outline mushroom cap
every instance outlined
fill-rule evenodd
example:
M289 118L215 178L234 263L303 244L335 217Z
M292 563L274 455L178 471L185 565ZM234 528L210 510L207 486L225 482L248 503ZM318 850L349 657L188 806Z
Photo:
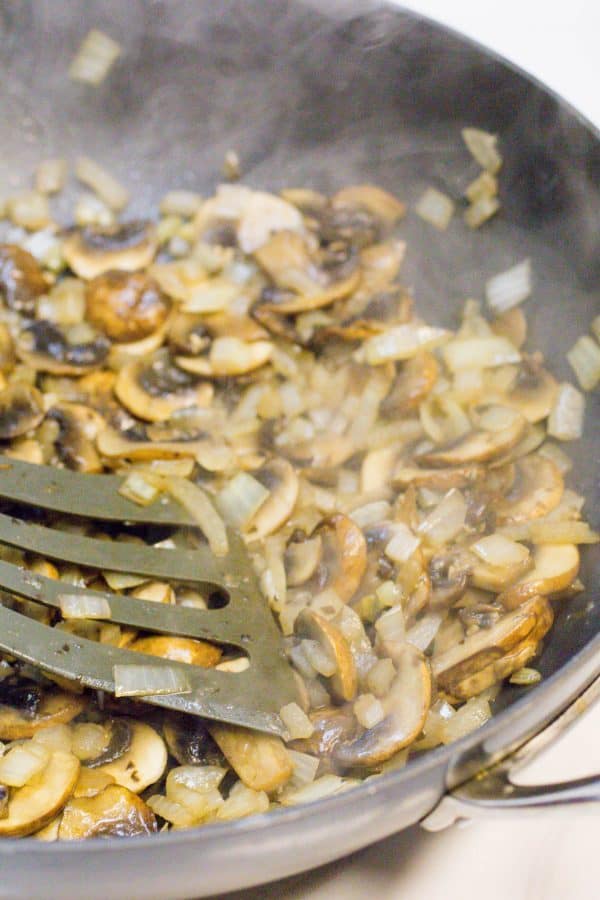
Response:
M49 823L63 807L74 788L79 774L80 762L73 754L55 750L40 776L24 786L15 790L10 797L7 816L0 819L0 837L15 837L29 835L39 830Z
M63 255L70 268L80 277L89 280L115 269L130 272L145 268L152 262L158 246L155 230L151 223L140 221L133 221L109 226L89 226L79 229L73 230L63 242Z
M26 433L41 423L45 415L43 395L33 386L23 383L14 383L9 385L0 391L0 440L8 440Z
M22 330L17 339L16 345L17 355L21 361L40 371L58 375L79 375L100 367L106 360L110 345L108 340L102 335L98 335L89 341L71 344L58 326L45 320L38 320Z
M212 399L214 389L207 383L201 382L172 363L168 355L160 351L152 357L130 362L119 371L115 384L115 392L119 400L128 411L142 420L152 422L163 422L168 420L175 411L195 406L209 406Z
M158 829L154 814L144 801L134 793L120 785L109 785L105 789L91 797L72 798L65 806L58 831L58 839L63 840L78 840L97 837L129 837L138 835L155 833Z
M305 608L299 614L295 622L295 631L298 636L317 641L328 655L335 661L337 671L327 680L335 698L341 702L349 702L355 698L358 687L358 681L355 663L349 644L339 628L332 622L313 610Z

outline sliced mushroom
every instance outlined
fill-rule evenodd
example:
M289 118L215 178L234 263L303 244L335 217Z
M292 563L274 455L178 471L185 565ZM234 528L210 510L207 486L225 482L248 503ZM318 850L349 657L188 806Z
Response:
M507 393L503 402L520 412L530 423L535 423L547 417L554 406L558 390L558 384L551 374L534 361L526 361L521 367L515 383L511 390Z
M65 692L45 691L35 685L28 686L20 685L12 686L0 682L0 740L5 741L19 740L32 737L37 731L50 726L69 722L82 712L86 705L85 698Z
M24 434L39 425L44 418L45 413L43 396L36 388L27 384L17 382L9 385L0 391L0 440L8 440Z
M155 332L166 322L171 306L171 301L162 291L157 283L145 273L111 270L95 278L88 283L86 291L86 307L89 321L112 340L119 342L127 342L140 341Z
M548 596L558 593L568 588L577 576L580 564L580 557L578 547L572 544L549 544L536 546L533 552L533 567L517 581L505 590L498 598L503 605L509 609L518 607L529 598L536 595Z
M374 185L368 183L344 188L333 195L330 202L333 209L340 210L364 210L371 214L375 219L387 226L393 225L404 216L406 209L405 205L388 192Z
M463 595L467 587L468 579L468 569L460 560L456 560L450 557L434 557L429 564L429 571L431 584L430 607L433 611L448 609Z
M500 499L495 508L497 519L499 523L515 524L544 516L558 506L562 498L564 490L564 483L562 475L555 463L547 457L539 454L532 454L516 461L514 480L509 490Z
M320 535L323 542L323 554L318 575L321 589L326 587L334 590L342 602L346 603L355 595L367 568L367 545L361 529L348 517L342 514L335 514L326 518L317 527L313 535Z
M440 687L453 697L465 699L493 684L523 665L520 652L526 644L530 657L535 651L535 646L551 626L553 619L552 609L545 598L531 595L516 609L507 613L491 628L482 629L467 637L462 643L432 657L432 671ZM531 653L531 644L534 648Z
M399 365L399 370L389 392L381 404L381 414L387 417L400 417L417 408L430 392L437 379L439 368L435 357L427 351L422 351L413 358Z
M85 759L85 767L89 769L96 769L107 765L114 762L119 759L130 749L133 735L131 723L126 719L122 717L115 717L102 724L107 732L107 738L106 745L99 755L93 758Z
M470 571L469 579L471 584L479 589L499 593L515 582L518 578L531 569L533 564L530 556L521 561L507 566L496 566L474 558Z
M138 835L155 833L157 829L156 819L152 811L141 798L123 786L110 785L102 791L91 797L72 798L65 806L58 831L58 840L78 840L97 837L130 837Z
M265 365L271 358L273 350L273 344L269 341L260 340L254 341L244 341L237 337L224 337L216 337L211 343L208 355L195 357L177 356L175 361L179 367L187 372L211 378L221 378L242 375L253 371Z
M15 354L14 343L10 332L7 326L4 322L0 322L0 373L6 374L12 370L14 366L16 358Z
M168 354L159 351L154 357L132 362L123 367L118 374L115 384L115 392L119 400L127 410L144 421L161 422L168 420L175 411L196 406L204 407L210 405L213 394L213 387L205 382L201 382L172 364Z
M326 679L328 685L334 697L340 702L348 702L353 700L357 694L358 684L357 672L350 646L340 629L332 622L314 611L309 609L303 609L295 621L295 632L300 637L316 641L330 658L335 661L336 670L332 676Z
M348 436L329 433L317 435L309 440L302 441L292 446L285 446L286 455L304 468L305 474L309 476L311 470L328 469L333 469L342 465L356 453L356 442Z
M274 532L286 522L292 513L298 497L299 485L298 477L294 468L288 461L281 458L275 458L252 472L252 476L264 486L269 491L269 495L253 518L251 529L247 536L249 540L261 539Z
M360 282L360 270L356 261L343 261L340 265L329 268L321 267L318 260L310 250L305 239L297 232L283 231L277 233L265 244L256 251L255 258L276 286L276 291L266 291L260 305L272 310L281 315L287 315L319 309L350 295Z
M18 337L16 347L18 358L34 369L58 375L80 375L86 372L100 367L106 360L110 345L108 340L103 335L98 335L85 342L77 343L70 343L66 335L54 324L44 320L35 322L23 330Z
M287 545L284 556L284 562L286 573L286 579L288 587L296 587L306 582L315 574L322 555L322 542L319 535L309 539L302 531L299 536L295 532L291 537Z
M150 785L158 781L163 775L167 761L167 751L164 741L154 728L141 722L131 721L131 741L127 750L120 756L112 762L97 767L96 771L100 771L113 776L117 784L135 793L140 793Z
M0 820L0 837L16 837L29 835L41 829L52 820L63 807L77 782L80 766L79 761L74 755L60 751L56 751L51 754L47 767L31 783L12 791L8 802L8 815Z
M320 758L329 757L333 754L340 743L346 743L353 740L356 736L359 726L353 714L352 707L348 705L340 707L328 707L311 712L309 717L314 727L313 734L308 738L292 742L290 746L295 750L313 755Z
M92 279L110 270L119 270L130 272L147 267L153 260L158 245L154 227L149 223L141 221L105 226L88 226L71 232L63 243L63 255L70 268L79 276L85 279Z
M431 702L431 678L428 666L422 653L411 644L407 643L395 654L396 674L387 696L381 700L386 717L378 724L364 732L355 740L337 745L334 755L335 761L346 767L369 767L378 765L414 741L421 731Z
M86 765L82 765L77 782L72 795L74 798L89 797L94 796L102 791L107 787L115 783L114 778L106 773L97 772L93 769L88 768Z
M482 424L489 427L479 427L448 444L418 455L418 462L434 467L467 465L471 463L488 461L504 453L518 442L526 426L526 419L517 411L495 406L487 408L482 416Z
M160 657L178 662L205 667L215 666L221 658L222 652L220 648L213 644L200 640L174 636L156 635L147 637L139 638L129 645L128 649L134 651Z
M67 468L86 473L97 473L102 471L103 466L94 442L105 423L101 416L93 408L81 404L61 403L54 406L48 411L48 419L57 422L59 428L59 432L55 442L55 446L58 456Z
M112 428L105 428L97 437L97 447L102 456L112 461L125 459L135 461L166 459L175 459L181 457L188 457L195 458L197 454L202 453L210 444L204 433L185 437L161 440L152 438L142 429L131 430L120 432Z
M281 739L275 736L261 733L228 724L211 722L208 726L210 733L229 763L243 783L252 790L271 792L286 783L292 775L293 767L291 759Z
M438 469L420 468L408 466L401 460L393 472L392 481L393 486L397 488L408 488L411 484L417 487L424 487L434 490L446 492L452 488L459 488L467 486L481 478L485 471L483 467L475 463L457 467Z
M33 255L15 244L0 244L0 296L5 302L9 308L29 317L34 317L37 298L48 291L48 285L42 269Z
M203 720L190 716L171 716L165 720L163 731L169 751L181 765L214 766L223 766L223 755L209 733Z

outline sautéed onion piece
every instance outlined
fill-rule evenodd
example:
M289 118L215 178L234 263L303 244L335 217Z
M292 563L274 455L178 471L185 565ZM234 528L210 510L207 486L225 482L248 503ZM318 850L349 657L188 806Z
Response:
M217 557L228 553L227 523L244 540L298 683L298 697L279 711L289 740L155 710L145 716L139 697L190 690L181 665L149 664L147 656L218 668L242 679L247 660L206 642L146 633L113 622L105 588L140 599L206 609L207 599L188 587L121 573L96 572L3 550L4 559L65 583L58 612L23 604L20 611L73 634L146 654L137 665L115 666L116 697L97 696L10 659L0 660L0 837L34 835L44 840L149 833L230 820L339 793L366 778L404 765L411 755L463 736L486 721L502 681L527 687L543 677L533 664L553 620L553 606L579 591L579 546L599 540L582 513L583 499L565 485L571 464L562 444L582 434L585 398L572 384L557 384L526 340L527 324L521 305L536 286L529 259L481 284L488 310L469 300L454 332L423 321L401 280L403 203L371 183L344 188L331 197L295 186L277 195L227 183L206 200L191 190L172 190L161 200L156 224L116 219L130 198L126 189L92 160L82 158L74 172L96 195L77 202L72 230L53 224L47 196L60 190L67 174L63 160L48 160L37 169L37 191L12 199L6 212L27 231L19 245L0 245L0 437L2 452L14 458L87 472L112 471L123 476L119 492L134 504L160 503L167 494L183 505L197 527L157 534L127 528L109 535L102 523L56 523L79 533L167 548L204 539ZM499 209L497 176L502 164L496 136L466 128L463 141L483 170L466 188L468 226L480 227ZM119 47L98 33L87 36L71 77L97 84L118 56ZM449 197L428 187L414 212L438 229L465 229ZM568 355L582 388L592 389L599 377L597 342L586 336Z

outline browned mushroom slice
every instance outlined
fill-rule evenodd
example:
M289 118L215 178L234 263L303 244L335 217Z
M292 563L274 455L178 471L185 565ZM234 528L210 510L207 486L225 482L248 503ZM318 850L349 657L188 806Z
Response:
M293 765L290 757L281 739L275 736L263 734L233 725L211 722L208 726L210 733L229 763L243 783L252 790L271 792L285 784L292 775Z
M412 484L416 487L425 487L439 491L447 491L453 488L460 488L471 484L482 477L485 470L481 465L473 464L442 469L434 469L411 467L400 461L393 473L392 480L393 486L397 488L405 488Z
M47 767L32 782L12 791L8 805L8 815L0 819L0 837L15 837L26 836L40 830L51 821L64 806L72 792L78 777L80 766L79 761L74 755L60 751L56 751L51 754Z
M140 797L120 785L110 785L92 797L73 798L65 806L58 831L58 840L78 840L99 837L128 837L157 832L157 824L153 812Z
M487 407L480 420L485 427L479 427L448 444L418 455L418 461L433 467L454 466L466 465L471 463L489 461L509 450L520 438L526 426L526 419L518 412L505 407Z
M558 385L555 379L540 365L533 363L527 362L521 366L515 384L506 395L504 401L508 405L520 411L530 423L534 423L546 418L550 413L555 403L558 390Z
M106 360L111 344L103 335L97 335L86 341L79 343L71 343L66 336L56 325L44 320L39 320L24 329L18 337L16 345L17 354L20 360L35 369L58 375L79 375L100 367Z
M167 319L171 306L171 301L161 290L157 282L144 273L111 270L95 278L88 283L86 291L86 307L89 321L112 340L119 342L135 342L147 337L161 327Z
M7 326L4 322L0 322L0 373L8 373L13 369L16 359L14 344L11 334Z
M312 640L317 641L327 655L335 662L336 670L327 682L335 698L341 702L352 701L356 696L358 684L356 668L350 646L339 628L333 623L311 609L303 609L295 620L295 631L298 636Z
M130 725L131 729L131 739L126 751L112 761L97 767L95 771L105 773L112 776L118 784L137 794L156 782L161 778L165 770L167 762L167 750L164 741L154 728L139 721L131 721Z
M438 377L438 365L434 356L426 351L421 351L414 358L400 364L398 372L388 394L381 404L381 414L388 417L403 416L418 406L430 392Z
M121 432L109 427L101 431L97 439L97 447L102 456L110 460L118 460L125 459L133 461L139 461L159 459L173 459L181 457L188 457L195 458L197 454L205 450L208 443L205 433L201 433L187 437L160 440L156 438L152 439L139 429Z
M299 488L298 477L294 468L287 460L279 458L270 461L260 468L253 471L251 475L269 491L269 495L253 518L251 528L247 537L252 540L266 537L282 526L291 515L297 500Z
M155 422L162 422L167 420L178 410L197 406L202 407L210 405L214 391L210 384L198 380L174 365L166 352L159 352L152 358L131 362L119 371L115 384L115 393L125 408L134 415L146 421Z
M42 422L45 414L43 396L35 387L22 383L14 383L9 385L0 391L0 440L8 440L26 433Z
M287 544L284 556L284 562L286 573L286 579L288 586L295 587L305 583L314 575L320 562L322 554L322 542L319 535L309 539L303 531L299 534L293 533Z
M562 474L552 460L540 454L533 454L516 460L514 481L508 492L501 498L495 508L498 522L510 524L520 523L545 515L558 506L563 495L564 485Z
M468 637L461 643L432 658L432 672L440 687L453 697L465 699L502 679L523 665L521 650L524 644L528 647L529 656L534 655L531 650L549 629L553 620L552 610L545 598L538 596L531 597L516 609L507 613L491 628L481 629Z
M395 224L398 220L404 216L406 209L405 205L391 194L372 184L363 184L344 188L331 197L331 206L337 210L364 210L371 214L378 221L388 226Z
M130 749L133 735L132 724L128 719L121 717L116 717L103 722L103 727L106 734L105 747L95 756L84 755L80 751L78 755L87 768L81 772L97 769L115 761ZM98 783L102 783L102 779L109 779L103 786L114 781L113 777L104 772L98 773Z
M0 681L0 740L7 741L19 740L29 738L42 729L57 724L68 723L83 711L86 705L86 700L80 696L64 692L42 690L39 686L31 684L21 684L15 685Z
M510 609L517 607L529 598L535 595L547 596L561 592L570 586L578 574L580 562L579 550L575 544L549 544L536 546L533 553L533 567L517 581L500 594L499 599L503 605Z
M142 653L148 654L183 663L207 667L215 666L221 658L222 652L219 647L204 641L174 636L150 636L137 639L128 645L128 649Z
M80 472L95 473L102 471L103 466L95 445L95 440L105 424L101 416L93 408L80 404L63 403L54 405L48 412L48 418L58 423L59 433L55 442L56 451L62 462L69 468Z
M10 244L0 244L0 296L9 308L30 317L35 315L36 299L48 291L48 284L39 263L29 252L16 245Z
M157 248L157 240L154 226L141 220L103 227L99 226L88 226L72 232L63 243L63 255L70 268L79 276L86 279L92 279L110 270L120 270L130 272L145 268L152 262Z
M256 259L278 288L285 293L278 300L276 295L272 302L262 302L262 307L270 307L280 315L294 314L321 308L345 297L354 291L360 280L360 270L356 264L350 267L347 262L328 271L320 267L311 254L304 238L296 232L279 232L255 252Z
M323 555L319 570L325 577L324 587L333 589L342 602L346 603L352 598L359 586L367 567L367 545L361 529L348 517L342 514L333 514L322 521L317 527L313 535L320 535L323 542Z
M431 678L428 666L422 653L411 644L407 643L395 654L396 674L387 695L381 701L385 715L384 719L351 742L338 744L334 753L335 761L346 767L372 767L380 764L414 741L422 730L431 700Z
M195 717L181 716L171 716L164 722L163 731L170 754L182 765L211 766L222 766L224 761L221 752L211 737L204 721Z
M178 367L190 373L210 378L221 378L241 375L252 372L268 363L271 358L273 350L273 344L269 341L262 340L252 341L246 341L236 337L224 337L216 337L210 344L207 355L194 357L176 356L176 362Z

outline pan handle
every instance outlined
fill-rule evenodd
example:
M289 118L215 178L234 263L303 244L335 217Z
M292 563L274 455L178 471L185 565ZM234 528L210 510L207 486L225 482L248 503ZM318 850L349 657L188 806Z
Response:
M521 746L517 751L483 773L464 783L445 795L435 809L419 824L428 831L439 831L462 820L496 817L507 813L522 812L537 813L549 808L554 812L570 811L574 806L580 812L588 811L597 814L600 808L600 774L565 782L542 785L525 786L514 784L511 776L536 756L562 733L586 710L600 697L600 676L560 715L534 737Z

